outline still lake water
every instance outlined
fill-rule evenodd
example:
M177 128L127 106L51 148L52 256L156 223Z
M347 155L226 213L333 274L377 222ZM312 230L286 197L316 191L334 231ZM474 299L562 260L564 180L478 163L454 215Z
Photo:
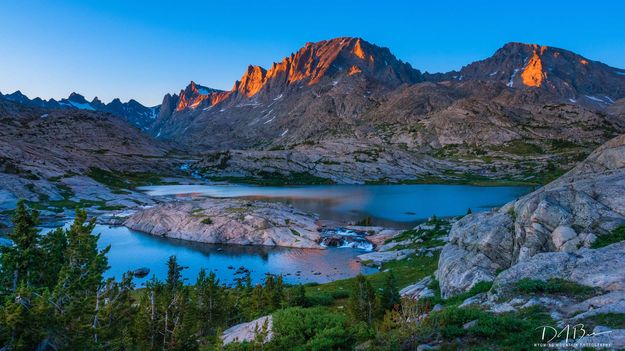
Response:
M358 220L368 216L372 217L375 224L398 228L407 228L432 216L445 217L465 214L470 207L473 212L485 210L500 206L529 192L532 187L522 186L504 186L492 187L457 185L422 184L412 185L336 185L272 187L232 184L221 185L176 185L148 186L141 189L154 196L174 195L180 197L199 197L204 196L222 198L245 198L287 202L301 210L319 214L321 219L341 221Z
M302 210L318 213L321 219L334 220L342 222L360 219L364 216L371 216L376 224L399 228L410 227L435 213L439 217L465 214L469 207L475 212L499 206L530 191L529 187L486 187L450 185L350 185L268 187L229 184L225 185L171 185L143 187L144 191L153 196L200 197L206 196L224 198L231 197L260 199L287 202ZM189 283L194 283L200 269L213 270L224 283L234 283L235 271L241 266L250 270L253 282L260 282L267 273L284 275L284 280L289 283L325 282L354 276L361 272L365 274L374 273L375 269L361 266L356 257L366 251L349 248L329 248L325 250L206 244L157 237L134 231L124 227L113 227L98 224L94 232L102 234L99 243L100 248L111 246L108 256L110 268L106 276L120 278L125 271L146 267L151 271L148 277L154 275L163 280L166 276L166 261L169 256L176 255L180 264L187 267L182 273ZM147 278L135 280L139 287Z

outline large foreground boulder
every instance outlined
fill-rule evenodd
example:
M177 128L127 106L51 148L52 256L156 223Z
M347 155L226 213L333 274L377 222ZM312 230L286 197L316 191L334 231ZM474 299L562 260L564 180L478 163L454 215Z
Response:
M270 341L273 337L272 326L273 328L273 323L272 316L264 316L252 321L236 325L224 331L222 336L223 344L226 345L235 342L251 342L260 338L263 343Z
M469 215L454 224L450 233L450 240L441 253L437 278L440 282L442 297L448 297L466 291L482 280L492 281L499 273L524 262L527 269L535 266L558 267L559 263L580 268L589 259L599 260L596 265L605 265L622 259L616 250L611 249L594 253L592 249L577 250L590 247L596 238L609 233L619 226L625 224L625 134L611 140L596 150L585 160L569 172L555 181L493 212ZM568 270L561 268L570 273L568 277L585 281L592 281L591 270ZM512 280L528 277L520 268L509 274ZM615 271L623 272L623 264L614 266ZM545 252L561 254L542 255L534 260L535 256Z

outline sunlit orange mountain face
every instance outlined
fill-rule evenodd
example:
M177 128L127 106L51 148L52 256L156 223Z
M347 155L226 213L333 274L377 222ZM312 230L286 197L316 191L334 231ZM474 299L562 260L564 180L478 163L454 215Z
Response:
M338 38L309 44L267 68L250 65L230 91L218 91L192 83L178 94L165 96L158 119L151 125L150 133L160 139L173 140L206 149L239 148L263 148L296 143L309 139L318 140L346 132L350 135L369 132L371 124L415 123L421 120L443 118L452 107L465 104L470 100L479 105L500 106L504 115L510 106L518 105L522 108L550 103L571 105L570 109L603 110L625 95L623 71L583 57L566 50L532 44L508 43L487 59L469 64L457 72L439 73L424 73L397 58L386 48L379 47L360 38ZM428 144L440 142L428 140Z
M497 119L503 124L491 125L492 143L500 144L524 135L517 130L503 129L502 125L517 124L520 116L537 116L537 111L548 115L561 116L563 110L572 115L597 114L594 123L604 119L602 111L620 111L621 103L616 101L625 96L625 71L562 49L534 44L508 43L484 60L472 63L459 70L445 73L424 73L395 57L388 48L379 47L360 38L343 37L304 45L297 51L266 68L250 65L229 91L213 89L193 82L176 94L167 94L159 106L145 107L133 100L123 104L117 99L106 105L96 98L91 103L77 93L61 101L30 100L19 92L3 96L7 99L44 108L90 109L118 115L158 139L192 147L197 150L228 149L266 149L339 138L364 138L369 140L406 139L405 143L423 152L457 143L482 143L482 139L472 140L481 130L481 121ZM450 123L461 117L465 119L474 115L478 124L462 123L463 131L453 130L459 126Z

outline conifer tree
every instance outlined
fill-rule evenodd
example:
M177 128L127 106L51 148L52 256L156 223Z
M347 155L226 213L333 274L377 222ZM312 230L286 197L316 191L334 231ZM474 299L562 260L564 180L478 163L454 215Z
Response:
M289 306L297 306L302 307L306 306L307 302L305 291L305 287L301 284L298 284L295 288L290 290L290 293L288 301Z
M381 300L381 304L383 309L387 310L391 310L400 304L401 298L394 274L391 270L386 278L385 283L382 289Z
M39 222L39 215L37 211L28 209L23 201L19 201L13 217L13 230L8 234L8 238L13 242L12 246L1 247L1 260L2 272L1 276L3 292L14 291L22 284L27 287L31 287L39 281L40 277L40 273L38 270L42 264L40 255L39 244L39 238L37 226Z
M0 342L6 349L15 350L34 350L45 341L49 333L50 324L53 313L46 299L48 294L41 295L34 292L32 288L28 287L23 282L11 298L7 298L0 309Z
M113 278L108 280L100 299L96 305L98 310L98 323L96 326L101 343L108 350L126 350L131 349L135 342L136 337L133 328L133 322L137 313L137 309L134 305L135 301L132 294L134 288L132 272L129 272L124 274L120 282L116 282Z
M59 322L61 326L60 342L59 347L67 349L76 349L87 350L99 341L97 332L98 316L98 304L102 302L103 274L108 268L106 255L110 246L99 252L97 246L99 235L91 235L95 225L95 220L87 221L87 213L83 210L77 210L74 222L67 232L68 245L66 255L66 261L59 274L59 278L53 293L55 306L57 307Z
M197 311L200 335L205 336L212 334L218 327L223 325L226 299L225 300L223 289L220 285L219 279L216 277L215 273L211 271L207 277L205 269L201 269L195 286L196 292L196 307Z
M49 232L41 238L41 256L40 260L45 263L42 268L42 272L41 285L52 290L54 288L58 280L60 271L66 263L68 242L66 232L63 228L58 228Z
M370 325L372 324L374 316L377 310L378 304L374 289L364 275L359 274L356 279L353 289L351 293L348 305L350 313L354 320L359 321L363 321Z

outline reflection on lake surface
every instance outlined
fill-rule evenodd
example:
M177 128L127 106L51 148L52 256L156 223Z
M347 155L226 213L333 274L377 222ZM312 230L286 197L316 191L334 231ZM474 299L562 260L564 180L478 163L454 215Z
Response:
M342 221L363 219L364 215L374 217L374 224L402 227L408 227L435 214L440 217L452 216L465 214L470 207L474 212L500 206L529 192L531 187L521 186L509 186L487 187L460 185L419 184L415 185L335 185L271 187L234 184L220 184L216 185L173 185L151 186L140 188L151 195L205 196L221 198L237 197L242 198L259 198L290 203L301 210L318 213L321 219Z
M285 282L290 283L324 282L352 277L360 273L369 274L377 270L361 266L355 257L366 251L348 248L331 248L324 250L253 246L216 245L162 238L134 231L124 227L110 227L106 225L97 225L93 233L100 233L99 248L102 249L111 244L108 259L110 267L105 276L120 279L124 272L142 267L150 268L149 277L134 280L139 286L154 274L161 279L165 279L167 274L166 262L170 255L176 255L180 265L189 267L183 271L184 278L188 279L187 283L194 283L201 268L214 271L222 282L233 283L235 271L241 266L250 270L253 282L260 282L266 273L283 274Z
M434 214L441 216L463 215L469 207L475 212L501 205L528 192L529 187L485 187L453 185L347 185L269 187L229 185L174 185L154 186L142 188L148 193L155 196L159 195L255 198L287 202L302 210L320 214L321 219L344 221L361 219L365 216L373 216L374 224L405 228ZM124 272L147 266L151 271L147 278L136 280L139 286L154 274L162 280L166 277L166 262L169 256L175 255L181 265L189 267L182 272L189 283L194 283L200 269L214 270L222 282L233 283L235 271L242 266L250 270L253 282L260 282L266 273L283 274L287 283L326 282L355 276L360 272L368 274L377 270L361 266L356 256L366 251L352 248L329 248L325 250L282 248L255 246L213 245L158 237L134 231L124 227L112 227L97 224L95 232L102 234L99 243L100 249L110 245L108 277L120 278Z

